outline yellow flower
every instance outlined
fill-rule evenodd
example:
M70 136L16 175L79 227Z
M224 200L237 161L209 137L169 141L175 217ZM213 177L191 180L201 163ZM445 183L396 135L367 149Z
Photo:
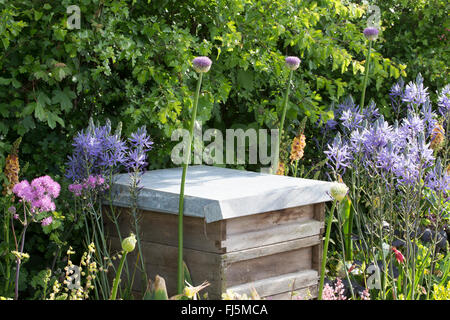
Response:
M3 191L3 195L11 194L13 188L15 184L19 183L19 173L20 169L18 157L17 155L9 154L6 159L6 163L4 173L7 179L7 182L4 182L3 186L4 190Z
M187 286L184 289L183 294L190 299L192 299L196 300L196 296L198 292L210 285L208 281L204 281L201 285L195 287L186 282Z
M431 140L430 147L434 150L438 150L439 148L442 144L445 138L445 131L441 124L437 123L433 130L432 131L431 136Z
M304 147L306 146L305 137L302 133L297 136L293 138L291 145L291 151L290 156L291 164L295 161L299 160L303 157L304 153Z
M3 195L11 194L13 188L15 184L19 183L19 174L20 168L18 154L18 149L21 142L21 137L14 142L10 155L7 156L6 161L4 173L7 179L7 184L6 181L3 185Z
M281 160L278 165L278 168L276 174L279 175L285 175L285 165Z

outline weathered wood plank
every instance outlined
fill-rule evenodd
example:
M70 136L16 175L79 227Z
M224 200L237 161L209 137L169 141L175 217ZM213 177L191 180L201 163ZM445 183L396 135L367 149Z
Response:
M270 278L279 275L311 269L312 251L311 247L303 248L279 253L253 259L240 261L224 266L224 280L226 287L257 281L263 279Z
M315 235L309 237L298 239L291 240L254 248L222 254L225 264L229 264L240 261L244 260L248 260L270 255L302 248L307 247L318 245L321 241L321 237L319 235Z
M314 220L308 220L298 223L281 225L277 225L271 228L256 231L234 234L221 243L221 247L226 248L226 252L230 252L248 249L296 239L318 235L322 226L321 222Z
M266 229L275 226L294 223L314 219L314 205L303 206L283 209L284 210L273 211L226 220L226 229L227 237L234 234L250 232Z
M293 290L298 290L303 288L317 285L318 273L314 270L306 270L298 272L285 274L256 281L235 286L228 287L231 290L237 293L250 295L252 287L256 290L261 297L273 296L282 293L290 292Z
M220 253L224 251L220 247L221 241L225 239L225 231L223 226L224 222L220 221L207 224L204 219L193 217L183 216L184 232L184 247L187 248L210 252ZM174 246L178 245L177 233L178 229L178 216L174 214L170 214L148 211L142 211L141 214L140 226L142 239L146 241L164 244ZM119 224L122 236L128 236L131 231L135 229L133 221L129 209L121 208L115 208L120 211ZM117 237L117 232L115 227L112 222L108 222L106 227L110 235Z
M276 300L308 300L312 299L317 298L318 294L318 286L316 285L312 285L314 286L311 286L294 290L294 292L290 291L281 293L274 295L263 297L261 297L265 299ZM295 294L293 297L293 293Z
M221 273L222 265L222 256L218 254L189 249L183 249L184 260L189 268L192 280L194 285L198 285L207 280L211 285L205 291L211 296L216 297L220 297L222 290L222 277ZM177 247L144 241L142 241L142 249L145 261L147 275L149 279L153 279L157 274L166 279L167 288L169 295L176 295L177 263L178 251ZM126 256L132 274L134 267L133 267L137 260L137 248ZM141 287L141 274L139 270L136 270L135 278L133 286L133 290L140 291ZM121 247L118 238L110 238L113 250L117 250Z

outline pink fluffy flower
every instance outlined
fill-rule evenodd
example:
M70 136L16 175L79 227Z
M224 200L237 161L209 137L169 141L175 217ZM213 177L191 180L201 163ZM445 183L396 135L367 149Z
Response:
M71 184L70 186L69 184L68 190L73 193L74 193L75 196L81 196L83 188L83 185L79 184Z
M30 194L31 188L29 183L27 180L23 180L15 185L13 188L13 192L19 197L26 200L27 202L30 198L31 200Z
M33 180L31 184L26 180L24 180L14 186L13 192L24 201L31 204L31 210L33 213L37 211L42 212L55 211L55 205L53 199L59 196L60 189L60 185L56 182L52 180L50 176L43 176Z
M51 224L53 220L51 216L46 218L45 218L41 221L41 225L43 226L47 226Z
M323 289L322 298L324 300L345 300L348 298L344 295L345 289L344 284L340 278L337 278L336 281L334 288L327 283L324 287Z
M46 195L35 201L33 201L32 204L33 207L41 212L45 212L54 211L55 209L55 205L50 196Z

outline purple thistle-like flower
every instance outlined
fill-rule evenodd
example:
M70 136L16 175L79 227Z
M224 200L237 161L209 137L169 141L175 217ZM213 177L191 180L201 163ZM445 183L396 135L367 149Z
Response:
M426 126L426 133L425 137L428 138L431 134L437 123L437 119L436 121L437 115L432 111L432 107L431 103L428 102L422 105L421 114L423 116L423 120Z
M328 161L328 165L336 171L336 173L340 173L340 172L344 173L346 168L350 165L351 156L350 151L348 145L342 142L339 132L334 139L332 144L327 146L328 150L323 152L327 155Z
M141 148L142 150L147 151L151 150L153 142L150 140L150 136L147 135L147 132L145 126L139 128L136 132L131 134L131 136L129 140L131 144L135 147Z
M193 66L196 71L200 73L204 73L209 71L212 64L212 60L205 56L201 56L193 59Z
M425 186L433 190L437 193L442 193L447 196L450 190L450 176L444 169L443 171L442 165L440 159L438 159L433 169L429 171L425 179Z
M380 150L376 157L376 164L377 168L378 168L385 172L390 172L393 168L395 165L397 161L397 154L396 154L392 143L390 142L389 141L388 145L384 148Z
M50 216L46 218L45 218L41 221L41 225L43 226L47 226L51 224L53 221L52 217Z
M74 193L75 196L81 196L83 188L83 185L81 184L72 184L68 186L68 190L73 193Z
M380 117L376 123L370 128L369 128L364 145L367 151L371 153L376 153L382 148L387 147L388 142L392 140L393 134L393 128L385 121L383 117Z
M79 132L75 138L73 143L74 149L72 155L68 157L67 168L65 176L75 182L82 181L87 178L89 174L108 176L118 170L120 166L125 160L125 153L127 149L125 142L111 132L110 124L108 123L104 126L98 127L91 123L88 128Z
M439 108L439 112L442 116L447 117L450 113L450 86L448 83L441 91L438 95L437 104Z
M365 28L363 32L364 36L370 41L373 41L377 39L379 32L379 30L377 28L373 27L367 27L369 28Z
M147 165L145 153L141 150L136 149L131 151L127 154L128 160L126 164L126 165L129 170L143 170L146 165Z
M419 117L418 115L409 113L407 117L403 119L403 122L400 128L400 132L404 135L405 138L413 138L417 137L420 133L423 133L425 129L425 125L424 120Z
M364 108L362 116L364 117L362 118L370 122L371 122L376 119L378 119L380 115L379 112L378 108L376 107L376 103L373 101L371 101L368 106Z
M339 121L341 121L343 126L350 132L356 129L360 129L363 119L363 115L359 113L359 111L354 112L353 113L351 109L346 109L348 110L343 111Z
M294 56L289 56L285 58L285 63L287 68L291 70L296 70L299 66L301 62L301 61L298 57Z
M428 101L429 97L428 96L427 88L424 88L423 83L417 83L409 82L406 86L402 97L402 101L407 102L410 106L414 106L412 105L418 106L424 104Z

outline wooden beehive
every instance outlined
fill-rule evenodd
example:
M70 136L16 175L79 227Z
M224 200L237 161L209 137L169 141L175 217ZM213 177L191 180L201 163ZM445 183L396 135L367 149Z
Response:
M296 291L297 297L310 298L317 296L318 278L321 258L322 236L324 225L324 202L331 200L328 195L329 183L324 182L206 166L194 166L189 168L185 191L184 236L184 259L190 271L193 284L198 285L206 280L211 284L202 292L208 292L209 299L220 299L223 292L230 289L238 293L248 293L253 287L263 297L275 299L290 299L292 293ZM143 251L148 277L153 279L157 274L165 278L169 295L176 294L177 262L178 199L181 168L148 171L142 179L142 189L138 202L141 213L140 225ZM119 223L121 232L125 237L133 230L129 212L128 176L122 175L113 187L114 203L120 213ZM117 232L109 225L109 237L114 247L118 248ZM136 278L134 290L139 291L140 280ZM136 260L135 252L128 256L131 262Z

